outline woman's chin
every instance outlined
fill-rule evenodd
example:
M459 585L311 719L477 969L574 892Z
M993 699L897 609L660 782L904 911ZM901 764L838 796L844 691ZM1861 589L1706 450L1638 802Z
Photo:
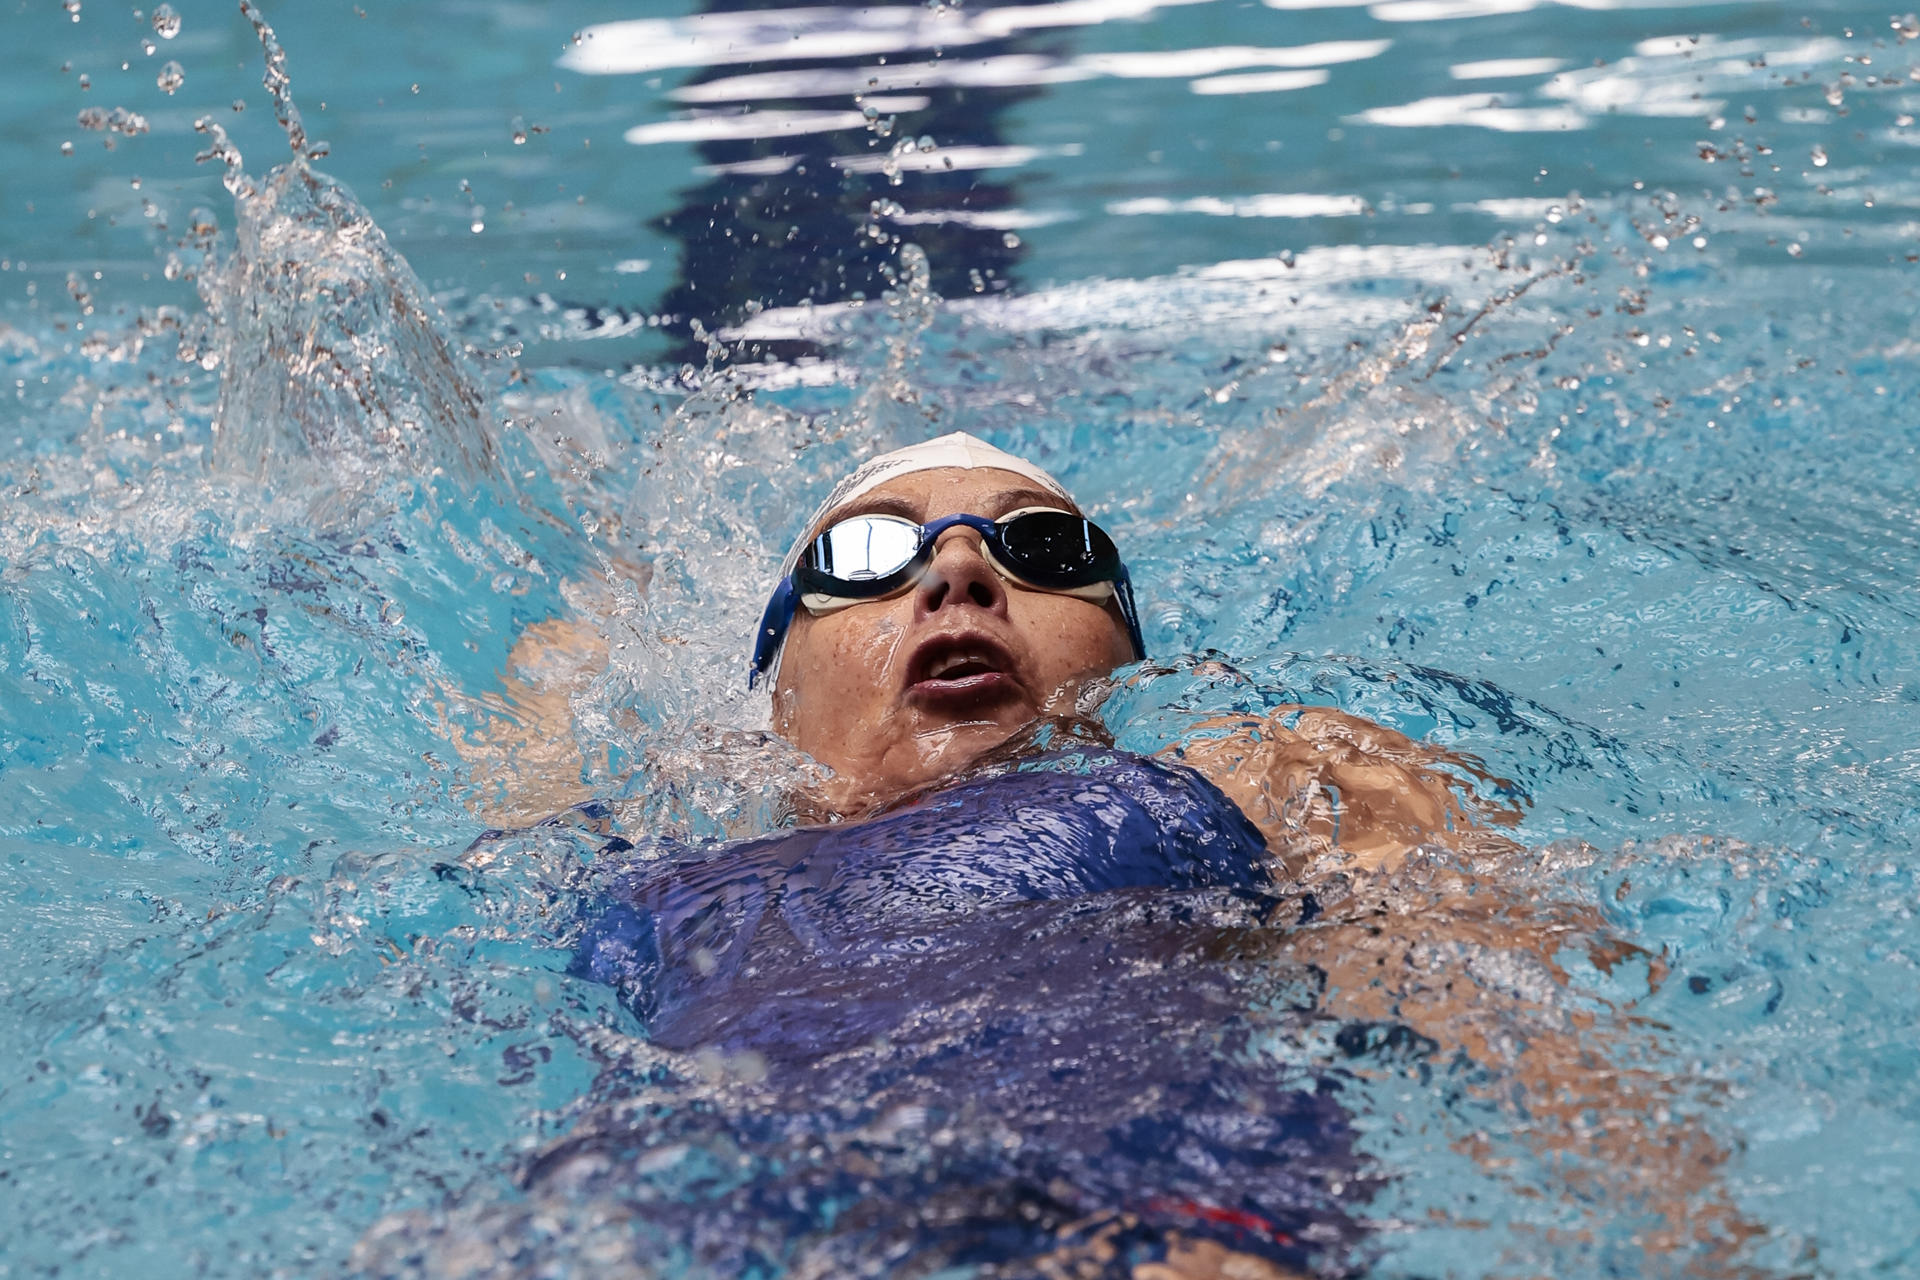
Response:
M943 717L918 729L915 736L920 767L917 782L932 781L963 769L981 754L1001 745L1036 718L1036 711L1023 703L1017 705L1006 703L976 709L968 714Z
M956 775L972 765L979 757L1000 747L1036 718L1031 708L1019 708L1020 714L1009 714L1012 708L1002 708L996 718L970 718L917 727L908 741L885 753L878 764L842 766L821 793L825 805L836 817L853 817L888 805L913 792Z

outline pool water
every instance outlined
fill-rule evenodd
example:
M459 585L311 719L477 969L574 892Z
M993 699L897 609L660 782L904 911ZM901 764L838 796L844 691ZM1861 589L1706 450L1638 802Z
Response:
M1323 1009L1293 956L1296 922L1208 906L1206 998L1161 1005L1170 969L1007 998L1008 1027L1085 1015L1088 1059L1117 1079L1154 1043L1129 1002L1243 1102L1337 1081L1367 1230L1340 1257L1374 1275L1907 1274L1920 1267L1915 844L1920 837L1920 542L1915 273L1920 271L1920 23L1864 6L1503 0L1099 0L765 9L449 0L269 9L312 167L294 164L255 25L226 3L5 0L0 159L0 993L0 1275L906 1273L944 1257L897 1214L922 1189L1002 1176L1016 1147L1127 1185L1084 1125L1021 1126L1054 1103L1012 1063L1004 1108L922 1042L870 1046L841 1062L833 1094L798 1095L763 1065L650 1046L610 991L566 974L580 870L597 839L712 841L777 826L793 760L744 686L746 640L780 549L847 464L878 449L961 428L1032 455L1081 495L1128 552L1153 661L1123 673L1099 714L1122 747L1157 750L1211 714L1305 700L1478 756L1527 800L1509 880L1570 919L1558 974L1512 971L1496 946L1428 946L1421 963L1520 994L1528 1018L1473 1014L1478 1056L1353 1034ZM1618 1096L1556 1109L1530 1064L1556 1036L1617 1070ZM1130 916L1086 925L1167 964L1167 920ZM1727 1251L1660 1235L1688 1219L1743 1224ZM965 993L930 994L926 1026L963 1035ZM1634 1174L1690 1142L1706 1153L1692 1177ZM553 1172L603 1133L622 1134L611 1164ZM1418 874L1395 889L1410 920L1435 900ZM1609 970L1587 956L1602 935L1641 951ZM599 816L525 829L590 798Z

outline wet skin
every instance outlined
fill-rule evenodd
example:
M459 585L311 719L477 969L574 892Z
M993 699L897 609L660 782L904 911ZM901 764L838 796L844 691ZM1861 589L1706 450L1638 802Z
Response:
M817 615L801 607L787 639L774 686L774 729L836 774L832 808L850 814L950 774L1057 705L1089 677L1104 675L1135 658L1117 606L1025 587L1000 576L985 559L979 533L961 526L943 532L923 578L901 594ZM1022 508L1072 509L1070 504L1013 473L983 468L945 468L903 475L825 517L814 531L850 515L883 512L925 523L950 514L969 513L995 519Z

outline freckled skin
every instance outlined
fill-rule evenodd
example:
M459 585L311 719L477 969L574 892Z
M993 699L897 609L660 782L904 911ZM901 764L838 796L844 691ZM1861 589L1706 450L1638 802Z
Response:
M816 616L801 608L788 635L774 687L774 730L837 773L830 808L850 814L949 774L977 755L1005 741L1089 677L1104 675L1135 657L1116 605L1020 587L999 576L985 559L978 533L959 527L942 533L924 578L905 593ZM1068 507L1016 474L990 469L942 468L900 476L825 519L821 526L867 509L879 498L905 499L921 523L959 512L994 518L1028 506ZM908 667L916 650L929 639L964 633L982 635L998 643L1013 660L1002 686L964 705L929 705L910 696Z

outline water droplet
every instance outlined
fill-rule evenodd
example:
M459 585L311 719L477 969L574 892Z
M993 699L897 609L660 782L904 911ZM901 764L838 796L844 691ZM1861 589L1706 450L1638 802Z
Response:
M71 156L75 150L72 141L63 141L60 145L61 154L65 156Z
M1803 256L1804 250L1804 245L1800 242L1791 242L1787 247L1787 251L1790 256L1797 258Z
M90 76L84 73L79 76L78 81L79 87L84 91L90 90L91 84Z
M152 40L143 38L141 42L141 47L142 51L145 56L153 56L159 46Z
M76 23L80 21L81 11L81 0L63 0L63 8L70 16L72 21Z
M154 9L151 20L154 31L163 39L171 40L179 34L182 24L180 16L171 4L161 3Z
M162 65L156 79L157 86L170 95L183 85L185 77L184 69L178 61L171 60Z
M1014 231L1006 231L1002 237L1002 242L1005 247L1009 249L1016 249L1020 247L1022 242L1020 237Z
M479 234L483 232L485 228L485 224L482 220L476 219L470 224L470 231L474 234Z
M1825 167L1829 162L1829 156L1823 146L1815 144L1811 152L1811 162L1816 167Z

